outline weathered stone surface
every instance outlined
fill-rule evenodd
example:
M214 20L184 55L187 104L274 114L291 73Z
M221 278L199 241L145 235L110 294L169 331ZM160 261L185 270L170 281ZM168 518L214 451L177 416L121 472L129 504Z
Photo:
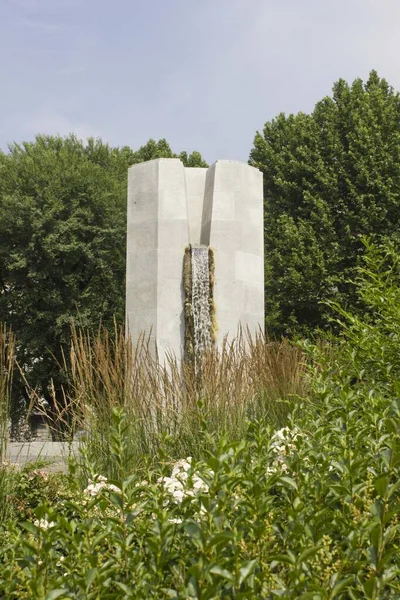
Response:
M129 170L128 201L127 274L126 314L127 329L135 342L141 333L151 334L152 343L156 346L162 362L167 352L173 351L178 359L183 359L184 343L184 327L182 267L185 248L190 244L203 244L213 248L215 264L214 295L219 344L226 334L229 338L235 337L239 323L253 332L264 325L263 189L261 172L247 164L234 161L217 161L208 169L185 168L179 159L159 159L132 166Z

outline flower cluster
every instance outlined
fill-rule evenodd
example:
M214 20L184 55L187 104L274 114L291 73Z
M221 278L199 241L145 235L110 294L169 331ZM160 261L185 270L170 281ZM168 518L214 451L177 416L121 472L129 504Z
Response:
M157 481L158 484L162 484L166 492L170 495L173 502L177 503L181 503L184 498L189 496L192 497L199 493L208 493L208 486L198 474L192 471L192 457L187 457L189 458L179 460L175 463L170 477L160 477Z
M273 461L271 467L268 468L268 473L271 474L279 470L285 473L288 469L285 459L288 455L296 449L295 441L302 435L298 429L293 430L288 427L285 427L273 433L270 446L273 456Z
M94 480L89 479L87 488L84 490L84 494L90 496L96 496L103 491L120 492L120 489L116 486L112 484L109 484L107 478L101 475L94 475Z
M296 428L292 430L288 427L284 427L279 430L275 431L272 437L271 447L275 449L277 453L281 453L288 448L293 450L295 447L294 443L301 435L300 431Z
M42 530L46 530L55 526L55 522L49 521L45 517L39 520L37 518L34 522L34 525L40 529Z

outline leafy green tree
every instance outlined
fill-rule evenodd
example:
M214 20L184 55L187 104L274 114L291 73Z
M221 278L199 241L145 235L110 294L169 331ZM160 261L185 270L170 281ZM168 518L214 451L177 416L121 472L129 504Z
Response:
M174 156L166 141L150 141L136 152L127 147L113 148L99 140L90 139L86 144L72 136L66 137L38 136L34 142L12 145L8 153L0 153L0 319L11 326L17 337L17 358L27 380L51 405L54 394L58 404L62 401L66 380L61 366L64 356L68 358L71 324L96 329L100 322L107 328L112 328L115 320L120 324L124 318L127 169L131 164L154 158ZM24 386L20 381L20 388L14 391L16 396L23 394Z
M157 142L151 138L147 143L138 150L134 155L134 163L142 162L159 158L180 158L185 167L208 167L208 164L203 159L200 153L196 151L189 154L185 151L182 151L179 155L174 153L166 140L162 139Z
M322 302L332 300L362 311L352 280L364 251L361 237L366 234L373 240L397 237L400 209L400 97L386 82L373 70L365 84L359 78L350 85L341 79L333 86L333 97L326 97L316 105L312 114L281 115L266 124L262 134L257 132L249 163L263 170L265 191L266 326L270 332L280 334L309 331L319 327L328 327L330 309Z
M174 158L177 156L173 153L171 148L165 139L162 139L158 141L151 139L135 153L135 158L134 162L137 163L143 162L159 158Z
M200 153L195 151L190 154L186 152L180 152L179 156L185 167L189 167L204 168L208 167L208 165L203 159Z

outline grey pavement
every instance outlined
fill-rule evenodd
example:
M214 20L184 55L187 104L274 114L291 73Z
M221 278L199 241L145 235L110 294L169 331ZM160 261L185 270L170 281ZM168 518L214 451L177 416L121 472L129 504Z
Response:
M7 447L6 452L6 459L12 463L23 465L29 462L33 462L39 460L44 460L49 462L44 469L51 472L66 471L68 459L71 455L76 455L79 447L79 442L75 441L71 443L64 442L42 441L22 442L10 442Z

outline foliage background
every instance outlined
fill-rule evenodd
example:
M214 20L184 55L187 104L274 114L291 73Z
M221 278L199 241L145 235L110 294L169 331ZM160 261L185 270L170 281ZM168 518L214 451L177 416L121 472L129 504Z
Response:
M266 124L262 133L257 133L249 162L263 171L265 192L265 265L266 287L266 324L269 332L278 334L311 333L317 328L328 328L330 311L324 301L334 300L357 311L363 311L365 306L356 295L353 280L364 251L361 237L366 234L376 241L386 238L397 239L400 214L400 97L386 82L373 70L367 82L357 79L350 85L342 79L335 83L332 97L327 97L317 103L312 114L281 115Z
M55 399L58 404L62 403L66 379L64 370L61 366L68 354L71 324L96 330L100 324L113 331L115 319L118 325L124 321L127 170L132 164L161 157L176 157L165 140L151 140L136 152L127 147L113 148L99 140L90 139L85 143L73 136L65 137L38 136L34 142L12 145L8 153L0 153L0 320L11 326L17 337L17 359L30 386L51 405ZM179 156L186 166L207 166L200 154L182 152ZM26 393L24 381L15 377L14 401Z

